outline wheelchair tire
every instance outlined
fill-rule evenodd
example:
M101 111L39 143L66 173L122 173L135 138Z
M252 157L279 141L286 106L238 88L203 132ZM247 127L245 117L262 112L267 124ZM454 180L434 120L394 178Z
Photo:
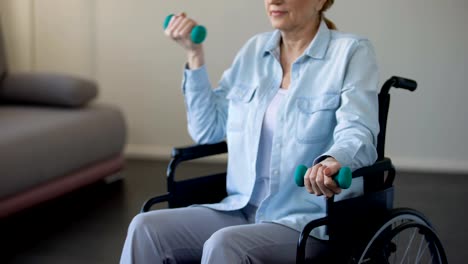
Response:
M428 263L447 264L446 255L441 242L428 220L419 211L404 208L390 210L388 216L381 226L367 244L367 245L358 259L357 263L363 264L386 263Z

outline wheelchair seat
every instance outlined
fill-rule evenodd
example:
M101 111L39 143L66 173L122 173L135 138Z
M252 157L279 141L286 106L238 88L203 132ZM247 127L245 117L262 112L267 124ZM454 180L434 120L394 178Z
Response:
M391 160L384 156L386 129L390 98L389 90L393 87L413 91L417 88L417 83L409 79L393 76L384 83L379 94L379 118L380 132L378 136L377 149L378 158L375 164L353 171L352 178L363 177L364 187L364 195L335 202L334 197L327 199L326 210L326 216L309 222L303 229L298 240L296 258L296 263L306 263L305 252L307 240L312 230L320 226L326 226L329 239L328 241L332 254L322 261L326 263L447 263L444 249L432 225L424 215L416 210L407 208L393 209L394 188L393 183L396 172ZM215 203L226 197L226 173L220 173L183 180L175 180L175 173L178 165L182 162L219 154L227 153L227 145L224 141L217 144L197 145L172 149L172 157L167 170L167 194L150 198L143 204L141 212L148 212L154 204L167 201L169 208L185 207L192 204Z

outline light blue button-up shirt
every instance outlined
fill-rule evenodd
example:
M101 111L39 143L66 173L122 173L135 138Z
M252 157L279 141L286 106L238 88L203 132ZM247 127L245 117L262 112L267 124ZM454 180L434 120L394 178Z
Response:
M300 163L310 167L326 156L333 156L343 166L348 166L353 170L373 164L377 158L376 149L378 129L378 71L373 47L367 39L355 35L329 30L323 21L315 37L303 54L292 64L291 79L289 90L278 111L270 159L270 193L259 205L256 217L256 222L275 222L301 231L307 222L325 216L325 199L308 193L305 188L296 186L294 179L294 170ZM280 86L283 74L280 62L279 46L281 33L277 30L253 36L244 46L237 55L232 65L223 75L217 88L212 89L205 66L195 70L185 70L182 85L187 109L188 129L192 138L199 144L213 143L226 140L228 145L227 188L228 196L218 204L204 205L219 210L237 210L246 206L251 196L256 177L256 165L263 117L268 106ZM361 194L363 187L361 178L354 179L351 188L336 196L337 200ZM311 234L325 239L324 229L317 229Z

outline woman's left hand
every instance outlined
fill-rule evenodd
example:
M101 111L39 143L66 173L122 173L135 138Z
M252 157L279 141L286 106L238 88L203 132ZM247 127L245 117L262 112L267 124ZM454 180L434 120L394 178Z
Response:
M328 198L335 194L340 194L341 190L333 179L332 177L338 172L341 167L341 165L337 160L332 157L329 157L319 163L308 169L304 177L304 184L306 188L309 193L314 194L318 196L324 195Z

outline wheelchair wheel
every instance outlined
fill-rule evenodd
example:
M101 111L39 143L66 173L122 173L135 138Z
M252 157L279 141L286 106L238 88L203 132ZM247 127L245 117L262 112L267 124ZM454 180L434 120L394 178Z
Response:
M441 243L435 232L428 221L420 212L410 209L395 209L390 211L390 215L386 219L383 224L374 235L365 248L357 263L430 263L447 264L445 252Z

